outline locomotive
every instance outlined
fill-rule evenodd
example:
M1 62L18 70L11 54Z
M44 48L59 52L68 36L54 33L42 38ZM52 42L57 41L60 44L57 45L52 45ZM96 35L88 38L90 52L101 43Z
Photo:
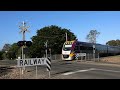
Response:
M75 57L76 53L87 53L85 54L89 53L93 53L94 50L97 55L99 52L99 56L103 56L114 55L120 54L120 47L118 46L113 46L98 44L85 42L74 40L72 41L67 41L63 44L62 51L62 59L65 60L73 60Z

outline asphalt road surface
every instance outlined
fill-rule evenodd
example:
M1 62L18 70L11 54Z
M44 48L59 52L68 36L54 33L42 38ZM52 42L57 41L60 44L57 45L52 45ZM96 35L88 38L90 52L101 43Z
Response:
M37 79L42 79L40 78L45 79L43 78L47 79L120 79L120 64L113 64L100 62L88 61L90 62L86 61L84 62L76 61L59 61L55 60L57 61L52 61L50 74L50 78L48 76L49 74L47 70L46 72L46 66L38 66L37 69ZM26 69L25 69L27 73L28 75L29 73L29 77L30 75L32 79L36 78L36 71L35 67L29 66L31 67L26 67ZM12 62L11 65L15 65L17 63L14 62L13 64ZM10 64L6 64L9 65L10 65ZM24 78L26 78L25 76ZM3 63L2 64L3 66Z
M64 79L120 79L120 65L111 64L96 62L80 62L72 61L68 62L66 61L62 61L58 63L53 63L52 66L52 73L54 74L51 74L55 76L53 77Z

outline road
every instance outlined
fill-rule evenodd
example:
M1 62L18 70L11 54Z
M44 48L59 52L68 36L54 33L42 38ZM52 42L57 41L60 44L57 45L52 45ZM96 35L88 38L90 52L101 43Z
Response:
M76 62L74 61L66 62L62 61L64 62L54 63L53 64L52 71L53 69L52 73L54 74L51 74L55 76L53 77L64 79L120 79L120 65L109 64L97 62Z
M25 74L23 74L24 78L27 78L24 75L27 74L29 75L29 78L33 78L33 79L37 77L37 79L116 79L120 79L120 64L116 65L118 64L111 64L100 62L96 62L92 61L88 62L89 61L84 62L83 60L83 62L77 61L54 61L56 60L52 61L50 74L50 78L48 76L48 71L46 71L46 66L38 66L37 75L36 77L36 70L34 65L34 67L30 66L31 67L26 67L26 71ZM12 64L13 66L13 63Z

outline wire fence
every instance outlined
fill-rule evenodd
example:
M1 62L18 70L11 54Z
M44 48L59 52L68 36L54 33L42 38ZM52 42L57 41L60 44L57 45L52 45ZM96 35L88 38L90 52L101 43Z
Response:
M82 56L78 57L78 60L82 60L91 61L100 61L100 57L99 54L87 53L86 52L86 56ZM56 54L52 55L48 54L48 57L52 58L50 59L53 60L62 60L62 54ZM76 59L77 58L73 59L76 60ZM44 56L45 58L45 55Z

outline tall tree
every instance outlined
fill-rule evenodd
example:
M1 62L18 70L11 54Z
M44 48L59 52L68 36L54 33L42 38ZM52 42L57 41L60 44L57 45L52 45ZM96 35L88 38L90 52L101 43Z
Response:
M74 33L70 32L70 30L56 26L57 25L50 25L52 26L48 26L44 27L39 30L37 30L37 35L32 37L31 40L32 38L33 45L29 48L31 48L31 52L30 50L32 57L39 57L43 56L44 53L45 55L45 51L44 47L45 47L44 45L46 44L44 44L47 40L48 42L48 47L51 48L51 53L54 54L61 54L61 50L64 42L66 41L66 37L65 33L67 32L68 41L69 40L74 40L76 39L76 35L75 37Z
M87 40L91 43L96 43L96 39L100 33L101 32L99 32L96 30L91 30L87 36L86 37Z

